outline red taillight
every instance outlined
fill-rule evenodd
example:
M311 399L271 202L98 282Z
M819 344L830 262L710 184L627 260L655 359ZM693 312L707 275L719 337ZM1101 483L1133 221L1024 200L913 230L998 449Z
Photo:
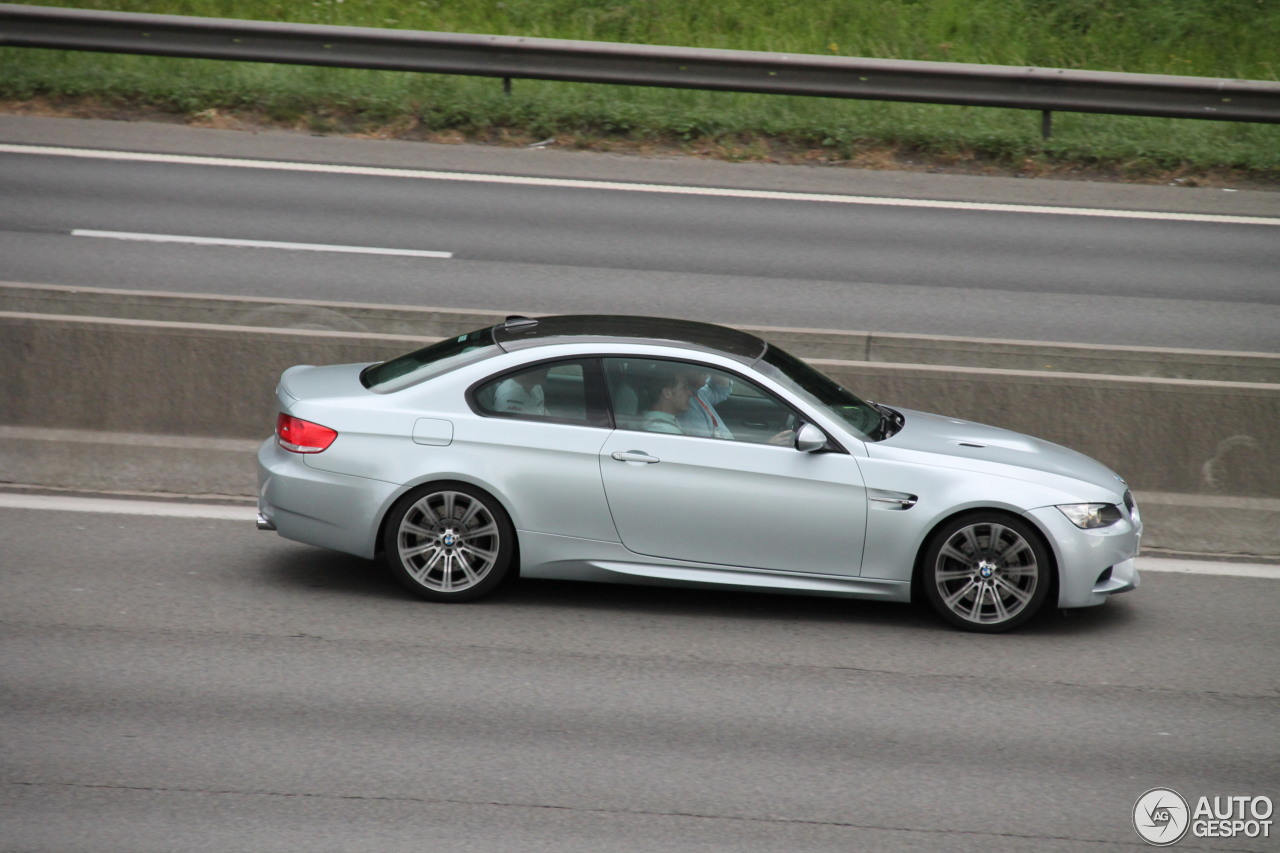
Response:
M332 429L282 413L278 416L276 432L280 446L287 450L297 453L319 453L327 449L339 435Z

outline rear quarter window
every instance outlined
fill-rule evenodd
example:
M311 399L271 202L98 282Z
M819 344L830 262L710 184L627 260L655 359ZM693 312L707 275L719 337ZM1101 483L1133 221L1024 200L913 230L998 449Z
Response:
M534 364L496 376L475 387L470 395L472 407L479 413L486 416L602 427L610 426L595 359L545 362Z

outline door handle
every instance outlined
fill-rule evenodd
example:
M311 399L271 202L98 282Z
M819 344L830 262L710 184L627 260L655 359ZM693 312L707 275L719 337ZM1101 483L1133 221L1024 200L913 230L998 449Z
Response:
M641 451L616 451L611 454L613 459L622 462L633 462L649 464L658 463L660 460Z

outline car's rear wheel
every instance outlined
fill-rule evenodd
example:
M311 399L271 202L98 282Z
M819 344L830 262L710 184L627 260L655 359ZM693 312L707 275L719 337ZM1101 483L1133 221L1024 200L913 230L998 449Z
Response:
M922 581L926 597L941 616L955 626L971 631L998 632L1011 629L1031 618L1043 605L1051 585L1051 567L1049 555L1036 532L1026 523L1014 517L992 512L961 516L940 528L931 539L924 556Z
M406 588L422 598L435 601L464 601L476 599L492 591L501 583L511 569L515 547L514 529L506 513L496 500L478 489L459 483L444 483L425 487L409 494L394 506L388 518L384 536L384 550L393 573Z

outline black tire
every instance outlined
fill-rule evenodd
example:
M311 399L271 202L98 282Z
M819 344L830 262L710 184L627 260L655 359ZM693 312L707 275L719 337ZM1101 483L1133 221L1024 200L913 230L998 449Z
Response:
M516 547L514 526L498 501L483 491L462 483L439 483L426 486L409 493L394 505L388 517L383 542L386 559L395 577L407 589L423 599L441 602L458 602L478 599L496 589L511 571Z
M1022 519L993 511L966 514L950 521L933 534L924 552L921 582L926 597L936 612L949 623L964 630L991 633L1006 631L1024 623L1040 610L1050 592L1052 576L1051 558L1037 531Z

